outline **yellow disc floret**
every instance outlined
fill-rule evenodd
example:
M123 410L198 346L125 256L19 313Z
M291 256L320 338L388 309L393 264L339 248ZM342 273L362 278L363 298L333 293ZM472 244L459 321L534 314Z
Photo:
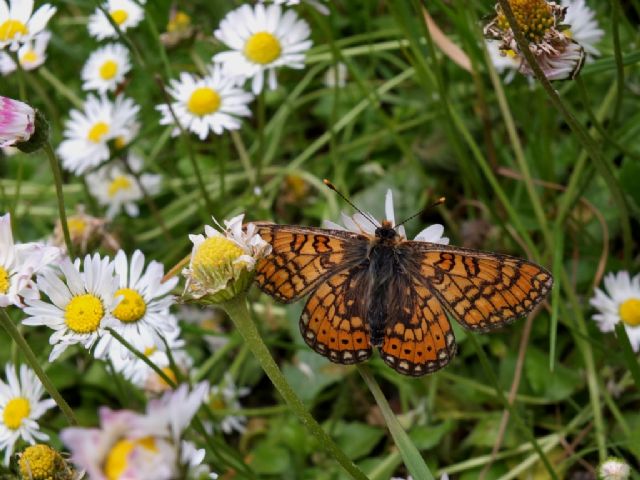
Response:
M113 20L117 25L121 25L128 19L129 15L128 11L121 9L117 9L119 10L114 10L110 12L110 15Z
M194 90L188 101L187 107L190 112L198 116L203 116L214 113L219 109L221 102L221 97L214 89L207 87L201 87Z
M87 222L83 219L79 217L69 217L67 222L70 233L72 237L79 237L83 236L86 230L87 226Z
M125 323L131 323L136 322L144 316L146 312L147 306L142 296L135 290L128 288L122 288L116 291L115 296L124 296L118 305L114 310L113 314L116 318Z
M108 190L108 194L109 198L113 198L119 192L125 190L130 190L132 186L131 180L127 177L123 175L119 175L114 178L109 185Z
M0 294L5 294L9 291L10 285L9 274L7 270L1 266L0 267Z
M229 239L222 236L214 236L206 239L198 248L192 258L192 266L194 270L204 268L208 269L222 267L228 265L245 253L236 243Z
M619 314L622 321L626 324L630 326L635 327L640 326L640 299L635 298L631 298L622 303L619 308Z
M64 316L67 327L74 332L84 334L92 333L97 331L104 316L104 308L100 299L92 294L84 294L73 297L71 301L66 305Z
M268 32L259 32L252 35L247 41L244 48L244 54L250 61L265 65L271 63L275 60L280 57L282 49L280 42L274 35Z
M109 125L104 122L98 122L93 125L88 134L87 137L89 140L95 143L99 143L102 139L109 131Z
M7 402L3 411L3 422L6 427L12 430L16 430L21 426L23 419L29 416L31 409L28 399L21 397L15 397Z
M0 41L6 41L11 40L18 35L28 35L28 29L26 25L21 22L17 20L10 19L3 22L0 26Z
M554 26L555 21L552 8L546 0L510 0L509 3L520 28L527 39L531 42L537 43L541 41L547 31ZM503 12L499 10L497 22L499 27L503 30L508 30L511 28L507 19Z
M99 69L99 73L100 77L104 80L110 80L116 76L118 72L118 63L113 60L107 60L101 65Z
M151 437L144 438L135 440L123 439L116 442L108 453L103 467L105 476L109 480L118 480L126 470L128 466L129 457L135 448L143 448L152 452L157 452L158 450L155 444L155 440Z
M37 444L32 446L27 447L22 453L19 460L20 474L22 479L27 480L63 480L71 479L72 475L62 457L55 449L43 444Z
M20 59L21 64L32 64L38 61L39 57L36 51L32 49L30 49L23 54Z
M167 27L167 31L170 32L178 31L186 29L191 23L191 19L189 15L182 11L178 11L168 23Z

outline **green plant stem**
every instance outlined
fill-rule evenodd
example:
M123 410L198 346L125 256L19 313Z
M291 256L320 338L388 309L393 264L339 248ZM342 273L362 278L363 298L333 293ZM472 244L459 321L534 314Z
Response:
M397 418L391 409L384 395L375 379L367 366L358 364L357 367L360 374L364 380L375 399L378 406L379 407L395 443L399 450L408 471L414 479L429 480L433 480L434 478L420 453L400 424Z
M560 113L572 131L589 154L603 179L611 190L611 194L620 212L620 217L623 240L624 257L627 264L631 256L631 252L634 244L631 229L628 208L625 196L611 171L611 167L606 161L596 143L584 127L579 122L560 97L558 93L553 87L537 62L536 58L530 50L526 39L515 17L508 0L498 0L512 30L519 48L553 105Z
M249 313L246 302L246 296L242 294L220 305L225 310L244 339L247 345L271 381L282 396L287 404L307 429L315 436L319 443L344 469L353 479L367 480L366 476L345 454L335 443L332 438L328 435L306 409L303 403L286 380L270 353Z
M43 145L43 149L48 157L54 178L56 190L58 206L60 220L68 255L72 260L74 257L74 252L69 231L64 203L64 198L62 186L62 177L58 161L49 141L48 141Z
M55 91L65 97L76 108L82 109L84 104L83 100L78 97L74 91L61 81L43 65L38 69L38 74L47 82L52 86Z
M67 419L69 425L79 425L73 411L53 384L40 365L34 353L22 335L9 316L3 307L0 311L0 323L18 347L24 356L27 363L35 373L40 380L45 389L58 406Z

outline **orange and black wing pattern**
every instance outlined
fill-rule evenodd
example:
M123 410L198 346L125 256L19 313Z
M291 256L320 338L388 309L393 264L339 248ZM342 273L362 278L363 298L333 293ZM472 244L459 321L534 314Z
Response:
M551 274L543 268L531 262L514 257L422 242L404 242L403 245L419 251L418 255L420 274L428 287L449 312L465 327L471 330L483 332L502 327L510 322L531 312L536 305L543 300L552 287L553 281Z
M320 283L307 301L300 319L300 331L306 343L313 349L333 362L343 364L352 364L366 360L371 356L372 350L368 325L366 319L366 304L363 297L368 288L369 278L365 269L355 267L349 270L343 270L329 277Z
M345 231L261 223L256 223L258 234L272 246L272 253L256 264L256 282L263 291L282 302L288 303L299 299L307 294L329 276L340 270L348 268L353 264L354 256L363 256L366 249L367 237Z

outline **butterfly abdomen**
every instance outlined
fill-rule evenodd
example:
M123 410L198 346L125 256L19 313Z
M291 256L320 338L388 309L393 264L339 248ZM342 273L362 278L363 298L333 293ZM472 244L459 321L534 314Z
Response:
M393 246L383 243L377 243L372 246L369 253L369 267L368 271L371 292L367 312L367 319L370 331L370 341L373 346L381 346L383 342L389 316L389 306L393 299L389 298L389 286L394 274L397 260L395 255Z

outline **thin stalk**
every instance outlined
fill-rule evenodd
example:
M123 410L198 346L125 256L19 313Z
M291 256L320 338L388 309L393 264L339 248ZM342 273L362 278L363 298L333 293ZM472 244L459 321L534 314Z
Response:
M72 260L74 257L74 252L69 231L64 203L64 198L62 186L62 177L58 161L49 141L48 141L43 144L43 149L48 157L54 178L55 185L58 204L58 208L60 221L68 254Z
M244 339L247 345L263 369L285 401L301 422L316 438L325 451L335 459L352 478L363 480L367 480L366 476L346 455L336 444L333 440L322 428L306 409L303 403L286 380L270 353L249 313L246 302L246 296L242 294L220 305L225 310Z
M621 46L620 41L620 33L619 29L620 17L620 5L618 0L611 0L612 14L612 28L614 51L614 56L616 64L616 81L617 91L616 100L609 128L612 129L617 121L621 110L622 103L624 96L625 77Z
M78 425L78 422L73 411L53 384L40 365L35 355L26 341L3 307L0 311L0 323L18 347L24 356L27 363L35 373L40 380L45 389L61 410L70 425Z
M73 90L68 87L62 82L52 73L44 66L41 66L38 71L38 74L46 81L50 84L57 93L59 93L72 103L76 108L83 109L84 102L76 94Z

